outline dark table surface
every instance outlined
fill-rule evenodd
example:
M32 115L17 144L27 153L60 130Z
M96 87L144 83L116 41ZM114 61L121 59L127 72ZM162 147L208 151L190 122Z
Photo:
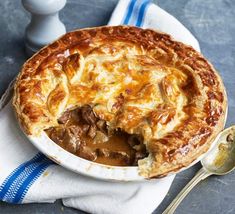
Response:
M157 0L158 5L179 19L196 37L199 40L202 52L214 65L221 75L224 81L227 91L229 103L229 111L226 126L235 124L235 41L235 0ZM5 0L0 2L0 95L2 95L8 84L15 76L19 71L21 66L26 59L23 40L24 29L29 21L29 15L22 8L20 1L16 0ZM224 213L231 214L235 213L235 171L225 176L213 176L202 182L196 187L193 190L177 209L176 214L219 214ZM68 0L67 4L60 14L61 19L65 24L68 31L77 28L81 28L89 26L97 26L106 24L118 0ZM6 203L0 202L0 213L8 214L27 214L32 213L41 214L48 213L55 214L59 213L68 214L83 213L83 212L69 208L64 207L60 200L53 204L41 204L11 205ZM200 163L177 175L166 197L160 206L156 209L154 213L159 214L164 210L177 194L194 175L200 167Z

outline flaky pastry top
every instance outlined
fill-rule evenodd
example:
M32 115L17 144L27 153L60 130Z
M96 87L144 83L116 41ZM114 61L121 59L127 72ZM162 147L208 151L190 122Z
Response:
M199 53L189 46L173 40L169 35L149 29L145 30L139 28L127 26L119 26L111 27L105 26L101 27L78 30L66 34L37 53L25 63L16 81L13 102L17 116L25 132L29 135L40 135L43 130L58 124L57 120L67 109L71 109L88 104L92 106L95 113L98 117L105 120L109 126L114 129L119 128L131 134L142 135L147 148L150 154L148 158L139 161L140 174L148 178L164 176L170 172L176 171L183 167L187 166L199 156L208 150L214 138L222 128L224 123L226 110L226 96L223 84L219 76L211 64Z

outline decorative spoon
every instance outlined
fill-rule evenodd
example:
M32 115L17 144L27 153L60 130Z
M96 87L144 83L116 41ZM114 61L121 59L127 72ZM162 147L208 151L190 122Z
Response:
M216 145L207 153L201 161L202 167L192 179L181 191L166 209L162 214L173 214L177 207L192 189L193 187L206 178L211 175L224 175L232 171L235 167L235 126L231 126L220 133L216 139L217 139Z

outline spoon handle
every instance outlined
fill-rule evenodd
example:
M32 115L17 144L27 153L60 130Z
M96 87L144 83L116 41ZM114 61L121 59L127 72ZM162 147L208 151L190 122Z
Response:
M173 214L176 209L178 206L187 195L192 189L197 184L202 180L203 180L212 174L213 173L211 173L207 171L203 168L201 168L188 184L184 187L181 191L171 203L162 214Z

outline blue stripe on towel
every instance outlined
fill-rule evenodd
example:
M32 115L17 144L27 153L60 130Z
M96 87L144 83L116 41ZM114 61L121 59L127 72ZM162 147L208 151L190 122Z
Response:
M149 6L152 1L153 0L131 0L128 5L126 14L122 23L125 25L132 25L140 27L143 25L144 18L146 11L147 7Z
M51 165L52 163L46 161L38 165L35 169L25 180L21 186L18 190L14 198L13 203L19 203L23 201L24 197L28 191L31 186L44 171L47 167Z
M126 16L123 22L124 25L127 25L131 17L135 4L137 1L138 0L131 0L128 6Z
M143 1L143 2L139 10L139 12L137 20L135 25L138 27L141 27L143 24L143 22L146 10L149 5L150 5L151 1L152 0L147 0Z
M24 168L24 169L20 175L14 179L13 184L12 182L9 188L3 198L4 201L12 202L13 201L16 194L16 193L23 183L27 178L35 169L38 165L38 162L36 162Z
M33 163L39 161L41 161L43 157L42 157L41 153L38 153L35 157L28 161L22 164L17 168L8 176L0 187L0 199L3 199L4 196L9 189L11 185L17 177L21 174L24 169Z
M53 164L53 162L47 158L46 157L46 156L41 153L39 153L30 160L22 164L17 168L8 176L0 187L0 199L4 201L17 203L17 201L15 201L15 197L17 194L19 189L21 189L21 187L24 183L25 190L26 188L32 185L32 181L36 180L34 179L31 181L28 180L29 176L31 179L31 175L36 169L39 170L40 174L46 169L44 164L46 164L46 166ZM23 199L22 197L18 195L18 197ZM36 174L39 176L39 173ZM25 180L26 181L28 182L26 184ZM20 201L19 199L18 202Z

